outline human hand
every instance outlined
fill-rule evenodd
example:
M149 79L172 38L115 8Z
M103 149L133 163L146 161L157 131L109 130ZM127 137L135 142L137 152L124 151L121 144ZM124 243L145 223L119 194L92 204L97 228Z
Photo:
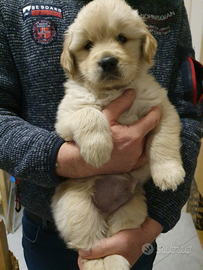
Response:
M129 126L125 126L117 124L117 120L121 114L131 106L134 100L135 90L127 90L118 98L110 103L102 112L107 118L109 122L114 142L114 149L113 149L110 161L98 169L86 163L81 156L79 147L73 142L65 143L60 147L56 160L58 165L56 168L56 173L61 176L71 178L83 178L95 175L104 174L116 174L128 172L134 169L137 169L146 163L146 158L144 149L146 138L146 134L152 130L158 123L161 116L161 112L159 107L155 107L143 118L134 124Z
M123 95L118 98L110 103L102 112L107 118L109 122L112 135L114 143L114 148L111 156L111 160L101 168L101 173L106 173L106 170L110 170L110 174L115 174L128 172L137 169L145 164L147 160L145 149L146 136L159 122L161 115L161 111L158 106L154 107L146 116L134 124L127 126L118 124L117 120L121 114L129 108L132 104L134 100L135 96L135 91L131 89L126 91Z
M161 232L162 232L163 228L161 224L151 218L147 218L141 226L142 227L138 228L123 230L112 236L112 237L101 240L96 247L87 252L80 250L79 251L78 263L80 270L82 270L83 266L83 261L84 259L88 260L102 258L111 255L115 254L123 256L130 264L132 267L142 254L143 252L143 246L148 243L152 243Z

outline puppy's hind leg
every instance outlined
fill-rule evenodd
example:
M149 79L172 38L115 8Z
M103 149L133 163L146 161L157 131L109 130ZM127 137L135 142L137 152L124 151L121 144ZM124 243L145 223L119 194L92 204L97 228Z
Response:
M104 261L103 259L98 259L96 260L84 260L83 265L83 270L105 270Z
M108 222L109 227L108 236L109 237L115 234L119 231L125 229L130 229L138 227L143 223L147 215L147 207L145 201L145 197L144 197L142 188L140 187L137 191L132 199L113 213ZM108 270L128 270L130 269L130 265L128 261L123 257L119 255L110 255L112 256L105 257L104 260L105 269Z
M52 207L55 221L58 229L62 237L69 248L78 249L83 249L88 251L91 248L96 245L98 241L104 238L107 229L107 225L101 214L98 211L91 198L92 188L91 181L88 181L86 185L84 183L78 183L77 180L69 180L59 185L53 198Z
M142 187L136 187L136 192L133 197L133 198L113 213L110 217L108 223L109 229L107 235L109 237L110 237L120 231L120 230L127 229L137 228L138 227L143 223L147 216L147 207L144 194Z
M119 255L112 255L105 257L103 260L103 261L105 268L103 269L108 270L129 270L131 268L129 263L123 256Z

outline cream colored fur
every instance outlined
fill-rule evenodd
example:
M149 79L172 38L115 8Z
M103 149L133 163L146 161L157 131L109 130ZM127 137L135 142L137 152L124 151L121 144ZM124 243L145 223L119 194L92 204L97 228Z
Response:
M66 32L63 51L60 62L70 79L65 84L65 95L58 109L56 128L57 133L67 141L75 141L80 148L81 154L85 161L98 168L109 161L113 147L113 142L108 121L101 112L110 102L118 97L127 89L131 88L135 89L135 99L131 108L122 114L118 120L122 125L129 125L137 121L147 114L153 106L160 105L162 109L162 117L157 127L150 133L146 147L148 158L148 163L140 169L129 173L135 177L140 179L140 183L144 183L151 175L156 186L163 190L170 189L175 190L179 184L183 182L185 174L180 155L180 126L178 114L168 99L166 90L161 87L148 72L153 63L152 59L156 51L156 42L147 29L144 23L136 11L131 9L123 0L96 0L91 2L80 11L76 19ZM123 229L139 227L147 216L147 209L143 192L141 187L136 187L135 195L129 202L107 217L101 214L92 201L94 183L97 176L86 179L70 179L59 185L53 198L52 208L57 227L68 247L76 249L81 248L87 250L97 245L98 241L114 234ZM122 256L114 255L99 260L85 261L83 270L128 270L131 266ZM119 75L111 79L102 77L102 70L98 63L106 56L111 56L117 59ZM126 42L117 41L119 34L127 38ZM93 42L91 48L84 48L89 41Z

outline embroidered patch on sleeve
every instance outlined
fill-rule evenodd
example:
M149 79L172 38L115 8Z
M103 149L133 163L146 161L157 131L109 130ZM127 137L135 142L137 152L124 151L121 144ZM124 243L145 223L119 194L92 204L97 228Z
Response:
M170 33L171 31L171 23L172 23L174 19L176 14L175 11L171 11L166 14L161 15L145 14L140 14L140 15L148 26L149 31L153 34L158 35L166 35Z
M62 9L56 6L50 5L29 5L23 8L23 16L24 20L26 20L30 17L35 16L51 16L61 18L63 18L62 11Z
M51 22L47 20L38 20L40 21L36 21L32 27L32 36L34 40L37 44L43 45L47 45L55 41L57 36L57 33L55 27L52 22Z

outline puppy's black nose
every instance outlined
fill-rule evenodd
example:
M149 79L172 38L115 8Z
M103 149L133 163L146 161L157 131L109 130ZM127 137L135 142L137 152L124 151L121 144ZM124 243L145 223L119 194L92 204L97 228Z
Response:
M117 67L118 61L119 60L114 57L106 57L100 60L102 61L99 62L99 66L103 69L104 72L110 72L114 71Z

